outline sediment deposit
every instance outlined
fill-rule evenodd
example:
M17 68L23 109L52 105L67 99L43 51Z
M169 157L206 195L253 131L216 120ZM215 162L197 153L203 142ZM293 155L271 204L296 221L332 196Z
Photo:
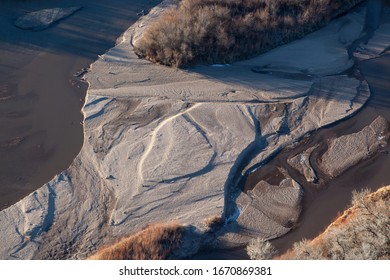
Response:
M351 167L375 154L379 149L385 147L390 136L389 123L384 117L377 117L371 124L360 131L356 133L351 134L332 139L328 141L328 148L319 161L320 168L328 175L332 177L336 177Z
M15 26L22 29L37 31L43 30L49 27L59 21L65 18L70 16L82 8L81 6L74 6L76 7L62 8L54 8L41 10L29 13L23 16L18 18L15 22Z
M305 178L308 182L310 182L315 183L318 179L317 175L310 162L310 157L312 153L319 145L318 145L311 147L299 154L293 157L288 159L287 161L290 165L301 173Z

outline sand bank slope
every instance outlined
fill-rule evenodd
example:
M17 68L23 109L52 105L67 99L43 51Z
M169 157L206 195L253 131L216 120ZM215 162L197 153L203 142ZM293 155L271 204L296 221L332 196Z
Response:
M346 28L353 30L362 27L349 19L364 17L363 11L353 13L333 22L327 27L303 39L254 59L223 67L201 66L187 70L172 69L139 60L132 51L131 39L141 35L142 27L161 10L160 6L131 27L122 37L119 44L100 57L86 77L91 84L84 109L85 115L85 139L83 148L71 167L31 195L0 213L0 229L4 233L1 238L0 258L8 259L47 258L83 258L91 254L102 244L158 221L175 220L194 225L201 233L204 229L203 220L211 216L224 214L234 221L239 208L229 203L237 197L234 188L236 181L247 168L269 157L277 151L313 130L349 116L361 108L369 96L367 82L339 74L353 65L348 58L344 39L339 40ZM293 191L287 195L296 202L285 204L294 210L281 213L264 213L270 221L279 226L262 231L264 220L260 219L250 226L242 222L241 226L248 228L248 236L261 235L266 238L278 236L288 231L299 214L299 192ZM273 192L270 188L268 195L283 201L285 186ZM300 190L293 182L291 190ZM242 216L237 222L249 220Z

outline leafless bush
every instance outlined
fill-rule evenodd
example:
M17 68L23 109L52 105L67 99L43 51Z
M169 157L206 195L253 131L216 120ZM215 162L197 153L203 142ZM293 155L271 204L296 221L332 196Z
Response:
M271 243L260 238L256 238L251 241L247 246L247 252L249 256L252 260L263 260L272 259L277 253L276 249L275 249Z
M331 19L348 10L363 0L181 0L177 9L170 9L156 21L148 27L134 49L138 56L160 64L179 67L191 65L198 63L227 63L248 58L301 37L327 24Z
M351 200L352 206L357 204L366 196L370 194L370 189L364 189L360 191L354 190L352 192L352 198Z
M326 231L312 241L305 241L294 244L293 249L279 258L284 259L390 259L390 186L382 188L375 193L369 194L367 190L363 190L361 193L355 192L353 195L353 205L331 224Z
M316 259L318 260L325 259L322 253L322 249L321 246L313 246L310 241L305 239L306 240L299 241L301 242L294 243L292 251L295 255L296 260L297 259L304 260Z

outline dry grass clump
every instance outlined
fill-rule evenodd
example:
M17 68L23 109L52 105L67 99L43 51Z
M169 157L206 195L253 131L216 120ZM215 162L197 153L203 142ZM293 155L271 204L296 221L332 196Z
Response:
M174 222L165 224L161 223L150 225L137 233L128 237L124 238L112 245L101 249L93 255L87 258L91 260L160 260L167 259L170 255L181 243L184 231L184 226Z
M363 0L181 0L177 8L168 10L156 21L148 27L134 49L138 56L160 64L179 67L193 65L197 63L227 63L251 57L301 37L325 25L333 18L348 10Z
M293 249L278 258L283 259L380 259L390 259L390 186L382 188L374 193L367 195L367 191L353 194L352 207L347 210L338 218L320 235L311 241L305 240L294 244Z

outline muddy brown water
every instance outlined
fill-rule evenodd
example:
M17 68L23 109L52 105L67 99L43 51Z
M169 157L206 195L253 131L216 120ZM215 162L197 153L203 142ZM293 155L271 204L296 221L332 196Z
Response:
M73 81L77 86L72 86L70 73L80 67L80 63L87 62L70 55L66 56L51 54L45 54L35 59L24 68L20 69L19 73L29 73L20 77L1 82L3 86L2 95L6 97L0 103L0 127L1 131L0 142L0 207L2 208L12 204L49 180L57 173L66 168L77 154L83 142L83 130L81 124L83 117L80 111L82 106L87 86L81 82ZM58 63L62 67L52 67Z
M83 144L82 111L87 85L74 77L75 73L88 66L107 50L115 44L115 40L138 18L137 13L155 6L160 1L156 0L145 1L139 0L122 1L118 0L59 0L54 4L50 0L34 1L0 1L0 170L0 210L12 205L50 180L56 175L68 167L79 152ZM37 32L17 29L13 24L14 19L26 13L46 8L65 7L83 5L83 9L45 30Z

